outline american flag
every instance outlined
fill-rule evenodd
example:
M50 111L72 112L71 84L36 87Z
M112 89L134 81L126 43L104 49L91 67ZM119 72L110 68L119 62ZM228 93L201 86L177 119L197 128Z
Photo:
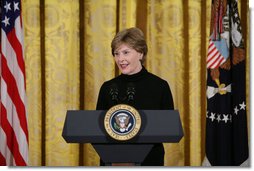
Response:
M218 47L222 47L221 46L217 46L216 48L215 42L210 39L209 42L208 52L207 61L207 68L211 68L213 69L218 67L223 63L225 62L228 56L227 54L227 56L223 56L223 55L218 48ZM221 41L220 44L222 44Z
M1 52L0 56L1 68L1 96L0 100L1 104L0 107L1 111L0 116L0 165L17 166L24 166L28 165L28 132L26 106L26 100L25 69L23 45L23 32L22 27L21 4L21 0L1 0Z

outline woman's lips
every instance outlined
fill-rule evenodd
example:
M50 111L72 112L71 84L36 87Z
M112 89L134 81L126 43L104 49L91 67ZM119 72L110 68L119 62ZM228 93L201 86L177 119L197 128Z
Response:
M126 69L128 66L128 64L120 64L121 69Z

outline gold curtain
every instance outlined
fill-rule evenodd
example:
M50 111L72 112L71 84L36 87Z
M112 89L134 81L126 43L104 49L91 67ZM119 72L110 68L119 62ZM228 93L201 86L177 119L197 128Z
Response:
M31 166L76 166L80 165L93 166L99 166L99 158L92 146L88 144L67 144L61 135L67 109L86 110L95 110L99 89L103 82L110 79L119 74L111 55L110 43L116 32L125 28L136 26L144 31L149 47L147 59L145 66L151 72L167 80L170 85L174 100L175 108L179 110L185 134L181 141L175 144L165 143L165 166L200 166L204 157L206 102L205 88L206 80L206 57L210 23L211 0L104 0L22 0L22 9L25 38L25 56L27 79L28 114L29 128L29 157ZM241 17L246 50L249 52L249 13L248 0L238 0L238 6ZM249 104L249 66L250 56L247 52L247 103ZM247 105L247 110L249 118L249 105Z

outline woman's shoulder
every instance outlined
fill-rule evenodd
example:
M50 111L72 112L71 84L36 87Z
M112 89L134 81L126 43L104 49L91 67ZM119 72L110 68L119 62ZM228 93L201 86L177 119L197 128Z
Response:
M118 76L116 77L115 77L109 80L105 81L102 85L102 87L106 88L107 87L112 86L112 84L116 84L118 82L119 78L117 78L120 76Z
M163 84L168 84L166 80L152 73L148 72L148 77L147 78L152 81Z

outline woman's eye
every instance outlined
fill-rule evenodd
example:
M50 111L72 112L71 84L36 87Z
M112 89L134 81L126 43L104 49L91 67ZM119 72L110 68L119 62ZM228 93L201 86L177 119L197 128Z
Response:
M116 52L115 51L114 56L118 56L119 54L120 53Z
M125 54L125 55L129 53L129 51L124 51L123 54Z

